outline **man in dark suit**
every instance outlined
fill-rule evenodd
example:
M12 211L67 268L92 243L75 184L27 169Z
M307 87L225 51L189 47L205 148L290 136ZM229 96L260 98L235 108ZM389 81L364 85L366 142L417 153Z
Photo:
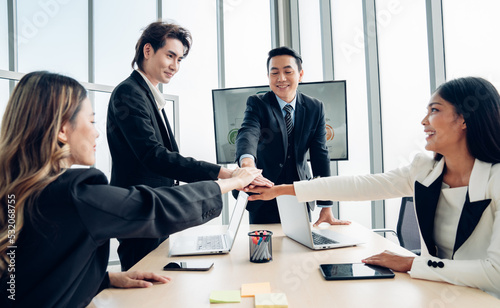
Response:
M263 176L277 184L290 184L297 181L311 178L311 173L307 164L306 154L309 149L312 169L314 176L330 177L330 162L326 145L326 135L324 107L322 102L297 91L297 87L303 76L302 60L299 54L287 47L279 47L270 51L267 64L269 84L272 91L263 94L250 96L247 101L247 105L242 126L238 133L236 141L236 161L243 167L256 167L263 170ZM248 203L247 208L249 212L250 223L280 223L280 218L275 199L268 201L253 201ZM334 218L331 208L331 201L318 201L318 206L322 208L319 219L316 223L326 222L332 224L350 224ZM309 209L314 210L314 203L309 203Z
M166 186L173 186L175 181L191 182L230 177L232 171L214 164L179 155L179 150L164 110L165 101L162 94L156 86L160 83L168 83L178 70L182 59L188 54L191 43L191 36L189 31L177 25L160 22L154 22L147 27L136 44L136 52L132 65L136 64L138 68L125 80L116 87L111 96L108 109L107 124L107 135L112 161L111 185L126 187L143 184L153 187ZM127 270L160 244L164 239L126 239L120 241L118 252L123 270Z

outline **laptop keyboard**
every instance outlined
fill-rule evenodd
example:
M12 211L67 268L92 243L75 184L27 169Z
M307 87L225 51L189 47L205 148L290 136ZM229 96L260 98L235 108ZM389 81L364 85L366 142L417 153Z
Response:
M321 235L314 232L312 232L313 242L316 245L334 244L338 243L338 242Z
M220 235L212 235L208 236L199 236L197 242L197 250L210 250L223 249L222 236Z

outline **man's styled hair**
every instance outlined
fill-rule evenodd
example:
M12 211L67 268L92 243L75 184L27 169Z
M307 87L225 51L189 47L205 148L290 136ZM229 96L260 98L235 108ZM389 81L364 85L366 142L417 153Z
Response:
M294 57L297 65L298 67L299 72L302 71L302 59L300 55L294 50L288 47L284 46L276 48L275 48L270 51L269 51L268 55L267 64L267 70L269 74L269 63L270 65L271 58L282 55L288 55Z
M179 40L184 45L184 58L188 55L192 42L191 33L186 29L175 24L159 21L150 24L143 32L136 45L134 58L132 62L132 69L136 63L140 70L143 70L144 53L143 50L145 45L149 43L155 52L165 46L167 37Z

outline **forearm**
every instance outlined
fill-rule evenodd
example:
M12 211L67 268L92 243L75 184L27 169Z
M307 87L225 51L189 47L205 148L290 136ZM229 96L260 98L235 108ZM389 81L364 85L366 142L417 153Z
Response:
M292 184L281 184L283 185L279 185L275 186L272 188L277 196L284 195L296 195L294 185Z
M221 167L218 175L218 179L226 179L231 177L232 172L233 171L229 169L224 167Z
M294 184L297 197L299 201L303 202L317 200L352 201L378 200L413 195L413 186L410 178L403 169L398 169L382 174L351 176L334 176L330 177L298 182Z
M248 157L241 159L241 167L255 167L255 162L252 158Z
M216 180L221 174L225 176L225 172L221 166L204 161L200 161L190 157L185 157L178 153L168 151L165 147L158 153L152 152L150 156L144 158L144 163L150 170L163 176L189 183L207 180Z
M98 175L105 179L104 173L99 175L97 171L90 170L75 179L75 188L71 190L72 197L83 222L90 231L93 238L97 240L110 238L163 237L181 230L201 224L219 215L222 209L222 201L219 186L213 182L201 182L175 187L163 187L153 188L141 185L126 189L105 185L95 185ZM103 225L109 226L109 228L95 228Z

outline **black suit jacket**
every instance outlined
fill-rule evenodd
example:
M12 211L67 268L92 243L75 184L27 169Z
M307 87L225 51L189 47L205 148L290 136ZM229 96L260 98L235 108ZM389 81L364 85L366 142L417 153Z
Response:
M106 177L100 170L92 169L69 169L43 190L41 194L34 202L33 211L26 212L23 230L18 235L15 252L15 301L8 299L7 284L10 273L6 270L0 282L0 307L86 307L101 288L109 286L106 273L109 255L109 239L115 237L128 238L149 237L154 238L163 237L181 230L204 223L219 215L222 209L222 200L219 186L214 181L207 181L171 188L152 188L142 185L125 189L108 185Z
M107 127L107 135L112 161L111 184L120 187L125 187L144 184L152 187L173 186L175 180L187 182L192 182L217 179L221 166L184 157L178 153L178 148L167 118L165 126L153 95L146 82L139 72L135 71L129 77L115 88L111 96L108 108ZM149 239L119 239L120 243L118 252L123 270L127 270L160 244L165 238Z
M175 180L187 182L194 182L204 180L216 180L221 166L184 157L178 153L178 148L169 124L166 118L167 128L163 123L162 118L150 89L140 73L134 71L129 77L115 88L111 96L108 108L107 123L107 137L112 158L111 184L122 187L144 184L154 187L165 186L173 186Z
M250 96L247 101L247 105L242 126L238 133L236 141L236 159L238 163L242 154L252 154L256 159L256 167L263 170L263 176L278 184L285 184L276 182L284 166L287 155L288 136L282 112L274 92L270 91L265 94ZM294 143L297 172L301 181L311 179L311 173L307 163L306 154L309 149L313 176L330 177L330 163L326 141L326 134L324 108L323 102L297 91L295 111L294 136ZM259 201L251 201L246 208L250 211L255 210L263 204ZM324 202L326 206L332 202ZM311 211L314 205L310 204Z

